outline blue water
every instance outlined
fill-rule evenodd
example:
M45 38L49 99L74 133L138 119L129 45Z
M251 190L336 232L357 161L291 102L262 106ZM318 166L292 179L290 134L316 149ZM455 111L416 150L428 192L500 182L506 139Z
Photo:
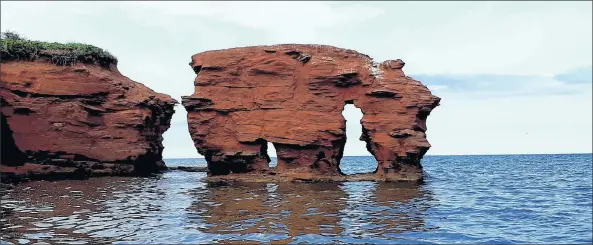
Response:
M62 242L67 243L260 243L369 243L374 244L389 243L546 243L592 243L592 154L573 154L566 155L425 156L423 163L427 176L426 183L419 186L405 186L389 183L359 182L311 184L281 183L264 183L222 186L209 185L201 181L205 174L179 171L171 171L151 178L106 177L80 181L30 182L16 187L2 196L2 243ZM372 157L344 157L341 167L347 174L373 171L377 165ZM204 159L166 159L168 166L205 166Z

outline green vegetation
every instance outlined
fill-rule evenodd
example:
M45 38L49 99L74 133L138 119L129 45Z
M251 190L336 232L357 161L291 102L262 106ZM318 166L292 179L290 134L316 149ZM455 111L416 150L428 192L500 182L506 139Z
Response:
M2 62L14 60L24 60L28 61L41 60L47 60L57 65L72 65L76 63L97 63L102 66L107 67L111 64L117 64L117 60L115 56L100 48L90 45L78 43L65 43L67 44L53 42L53 43L29 40L14 32L8 31L1 33L0 57Z

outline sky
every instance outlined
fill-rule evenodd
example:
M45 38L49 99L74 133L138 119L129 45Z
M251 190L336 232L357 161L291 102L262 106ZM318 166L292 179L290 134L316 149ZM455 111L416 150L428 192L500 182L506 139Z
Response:
M578 153L590 153L592 149L592 2L551 2L403 2L399 1L363 2L132 2L15 2L1 2L1 29L15 31L32 40L87 43L106 49L117 57L119 71L133 80L143 83L155 91L168 94L181 102L181 96L193 94L195 74L188 65L191 55L208 50L244 46L289 43L325 44L355 50L369 55L379 62L390 59L401 59L407 62L403 72L428 86L434 94L442 98L441 104L429 115L427 137L432 146L427 155ZM170 128L164 135L164 158L188 158L199 157L188 132L185 109L178 105ZM347 121L347 138L345 155L369 155L363 142L359 141L361 111L348 105L343 113ZM270 155L275 157L275 150L271 147Z

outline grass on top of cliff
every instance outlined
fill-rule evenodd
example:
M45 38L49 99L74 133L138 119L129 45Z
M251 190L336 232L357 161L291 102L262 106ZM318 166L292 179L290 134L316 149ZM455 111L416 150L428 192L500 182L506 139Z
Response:
M0 57L2 62L17 60L33 61L38 60L46 60L56 65L72 65L77 63L96 64L107 67L111 64L117 64L117 58L108 52L100 48L90 45L78 43L64 43L35 41L29 40L16 33L9 31L1 33Z

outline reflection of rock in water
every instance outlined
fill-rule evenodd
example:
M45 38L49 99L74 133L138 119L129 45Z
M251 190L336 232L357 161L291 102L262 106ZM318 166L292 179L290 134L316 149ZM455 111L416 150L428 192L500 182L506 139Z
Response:
M286 224L289 236L293 237L306 234L327 234L334 235L339 234L344 230L339 225L340 218L337 214L345 207L346 201L346 195L339 187L338 183L291 184L291 183L284 183L278 186L278 191L282 198L281 209L286 210L290 212Z
M21 238L29 239L33 243L41 240L51 243L82 241L90 243L109 243L115 241L128 241L136 243L211 243L217 241L223 243L339 243L361 243L373 241L365 238L380 239L391 239L399 233L406 231L420 231L426 228L425 220L431 200L431 193L418 186L404 188L388 183L364 182L330 183L256 183L214 187L202 182L191 182L199 175L185 174L160 178L122 178L112 177L91 179L83 181L31 182L16 186L2 195L2 218L2 240L15 243Z
M432 198L432 194L421 186L413 185L404 185L395 183L365 182L354 182L350 183L344 183L343 188L348 195L348 206L344 211L343 226L350 228L343 235L365 237L382 236L386 233L398 233L424 230L428 228L425 224L425 219Z
M265 183L252 183L239 186L220 186L208 188L208 192L198 192L196 197L188 210L190 222L199 224L199 229L204 232L219 233L234 233L239 231L246 232L256 232L259 228L259 221L270 213L274 213L273 207L269 205L264 205L268 195ZM271 227L266 227L262 232L269 232Z
M235 243L241 241L262 241L286 243L305 239L329 238L328 242L337 241L345 238L384 237L386 233L394 234L407 231L417 231L425 229L424 221L430 200L430 193L417 186L405 187L391 183L361 182L348 182L344 183L316 183L312 184L300 183L247 183L225 186L210 187L207 192L196 193L194 201L189 208L188 212L192 218L190 222L196 223L201 232L221 234L221 243Z
M41 181L24 183L16 186L5 195L2 195L2 228L3 240L18 243L17 239L27 239L32 242L41 241L53 243L59 242L68 243L84 241L95 243L109 243L120 240L125 237L133 237L137 232L137 228L142 226L149 227L148 220L157 213L167 212L162 210L165 192L156 185L157 179L145 179L110 177L83 180L67 180L52 182ZM127 227L134 226L134 230Z
M208 193L202 195L190 206L192 217L205 218L196 223L205 222L203 232L230 234L248 234L257 233L276 234L275 238L283 238L309 234L320 234L324 233L338 234L342 231L338 224L340 218L336 215L344 206L346 196L337 183L318 184L294 183L279 183L275 184L255 183L245 183L237 186L222 186L210 188Z
M30 182L15 186L7 195L2 195L2 222L3 236L8 242L12 240L17 243L16 239L28 238L33 241L53 241L70 242L78 240L86 240L90 237L83 232L72 233L77 225L81 225L92 214L98 212L99 204L108 198L108 193L114 191L113 186L107 186L106 178L98 178L86 181L70 180L51 182ZM94 239L98 242L108 240Z

